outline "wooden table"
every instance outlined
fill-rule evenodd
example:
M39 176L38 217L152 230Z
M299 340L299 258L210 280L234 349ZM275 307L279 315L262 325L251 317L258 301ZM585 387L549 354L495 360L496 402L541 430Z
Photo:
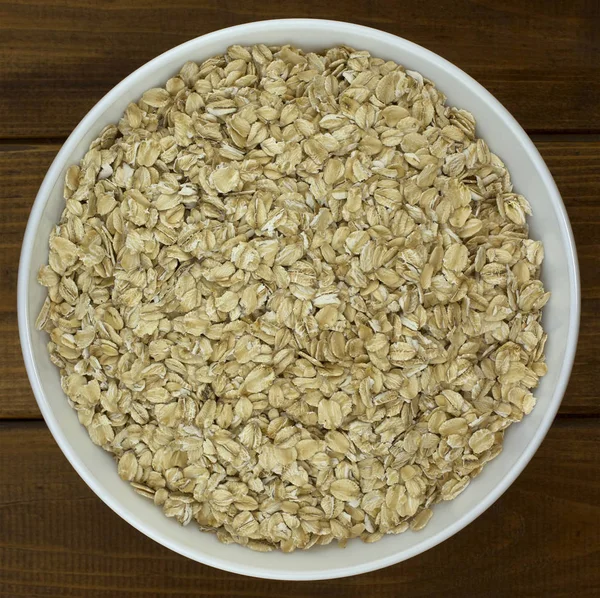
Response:
M231 596L310 597L322 594L334 597L459 596L600 596L600 345L600 2L596 0L436 0L349 0L345 2L290 0L286 2L211 0L52 0L12 0L0 4L0 333L0 596L112 598L118 596ZM141 64L172 46L216 29L253 20L291 16L308 16L352 21L398 34L436 51L478 79L509 109L530 134L549 165L565 200L577 241L582 279L582 326L575 368L558 417L531 464L503 497L469 527L441 545L405 563L363 576L326 582L288 583L249 579L203 566L177 555L147 539L110 511L76 475L54 442L41 418L26 377L18 341L16 307L17 264L24 227L37 189L61 143L87 111L111 87Z

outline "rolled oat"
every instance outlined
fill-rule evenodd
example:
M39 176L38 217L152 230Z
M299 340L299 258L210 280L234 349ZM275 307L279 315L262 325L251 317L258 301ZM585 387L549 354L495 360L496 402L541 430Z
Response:
M151 89L128 107L119 123L105 128L78 165L70 166L65 179L65 211L50 239L49 264L41 268L38 281L49 289L37 325L49 334L49 357L60 370L63 389L93 441L116 456L119 476L184 525L194 521L220 539L263 551L277 547L285 551L359 537L370 543L388 534L424 528L437 501L454 499L499 451L505 429L531 411L536 402L531 391L545 372L541 310L549 297L539 279L543 245L528 238L529 203L513 189L507 168L476 135L473 115L445 104L445 95L420 74L345 46L311 54L292 47L245 47L237 46L200 64L189 62L162 88Z

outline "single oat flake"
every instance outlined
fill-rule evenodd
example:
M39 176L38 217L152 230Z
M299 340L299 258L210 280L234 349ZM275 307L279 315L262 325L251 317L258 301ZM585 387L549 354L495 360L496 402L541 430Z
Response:
M528 237L529 202L514 191L505 165L476 134L473 115L445 104L445 95L420 74L345 46L310 54L293 47L237 46L200 64L189 62L162 88L151 89L128 107L118 124L106 127L80 162L65 173L65 210L49 241L50 255L37 280L49 290L37 326L48 333L50 358L60 371L64 391L93 442L115 455L119 476L185 526L193 521L219 538L261 551L303 549L358 537L372 543L386 534L424 528L436 502L456 498L501 448L505 429L534 409L532 390L546 371L541 311L549 296L539 279L543 247Z

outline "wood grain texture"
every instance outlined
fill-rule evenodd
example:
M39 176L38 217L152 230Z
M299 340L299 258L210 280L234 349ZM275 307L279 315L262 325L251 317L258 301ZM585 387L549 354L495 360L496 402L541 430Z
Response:
M600 334L600 321L597 316L600 311L600 141L564 140L560 137L545 141L543 136L537 139L537 145L549 165L565 201L573 227L578 248L582 282L582 322L578 352L571 380L561 408L561 414L600 414L599 392L595 373L600 371L600 353L597 348ZM56 144L20 145L0 145L0 269L4 283L0 287L0 330L4 336L0 347L0 418L39 418L40 414L29 386L21 356L18 335L16 309L16 283L20 246L30 208L46 170L59 148Z
M600 4L595 0L548 1L496 0L404 0L400 2L380 0L357 0L331 3L318 0L289 0L285 2L214 0L111 0L100 2L90 0L16 0L0 2L0 81L3 89L0 95L0 138L67 136L81 118L115 84L150 59L175 45L217 29L254 20L295 16L347 20L393 33L422 45L452 61L488 88L529 131L600 131Z
M437 547L406 562L373 573L345 579L320 582L281 582L251 579L209 568L181 557L156 544L120 519L92 493L67 462L42 423L0 423L0 597L29 597L118 598L160 596L178 598L230 597L311 598L318 595L361 598L432 597L571 597L574 589L578 598L597 596L600 591L600 463L597 455L600 427L598 420L556 421L534 459L515 483L495 505L462 532Z
M0 344L0 418L18 418L41 417L27 378L22 358L18 335L16 296L18 266L22 240L30 210L45 173L58 150L56 145L0 145L0 279L0 333L2 337Z

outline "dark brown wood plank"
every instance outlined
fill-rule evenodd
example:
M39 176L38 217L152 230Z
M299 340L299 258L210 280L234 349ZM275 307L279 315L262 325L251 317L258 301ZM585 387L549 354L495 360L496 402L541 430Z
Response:
M600 228L600 142L596 140L563 141L559 138L548 141L536 137L536 144L552 173L563 197L572 226L578 253L581 282L582 307L578 348L570 381L559 413L600 414L600 390L597 383L600 366L598 343L600 332Z
M570 383L561 408L560 414L600 414L600 394L596 380L596 372L600 370L600 355L597 344L600 333L600 247L600 140L565 140L559 138L544 142L543 137L537 139L537 144L555 177L569 212L578 248L582 282L582 322L578 352ZM23 418L39 418L40 414L30 389L23 365L18 338L16 307L17 269L21 242L30 208L45 171L58 150L58 146L53 144L39 145L0 145L0 270L4 284L0 286L0 331L3 335L3 341L0 345L0 419Z
M197 36L231 25L262 19L294 17L316 17L350 21L391 32L429 48L467 71L498 97L529 131L600 131L600 4L595 0L504 0L453 0L385 2L381 0L357 0L333 3L316 0L290 0L278 3L250 0L244 2L204 0L122 0L96 3L89 0L14 0L0 3L0 78L2 89L0 96L0 138L66 136L100 97L133 70L165 50Z
M16 299L18 268L21 244L30 210L44 176L59 148L57 145L0 145L0 275L2 282L0 286L0 333L3 339L0 345L0 418L40 418L41 416L29 384L22 358L18 334Z
M496 504L463 531L433 549L406 562L370 574L338 580L300 583L258 580L218 571L178 556L143 536L104 505L74 472L41 422L0 424L0 597L45 597L102 598L148 596L203 598L221 596L288 598L311 598L319 595L354 598L439 597L566 597L596 597L600 590L600 462L596 453L600 438L600 422L595 419L557 421L525 472Z

